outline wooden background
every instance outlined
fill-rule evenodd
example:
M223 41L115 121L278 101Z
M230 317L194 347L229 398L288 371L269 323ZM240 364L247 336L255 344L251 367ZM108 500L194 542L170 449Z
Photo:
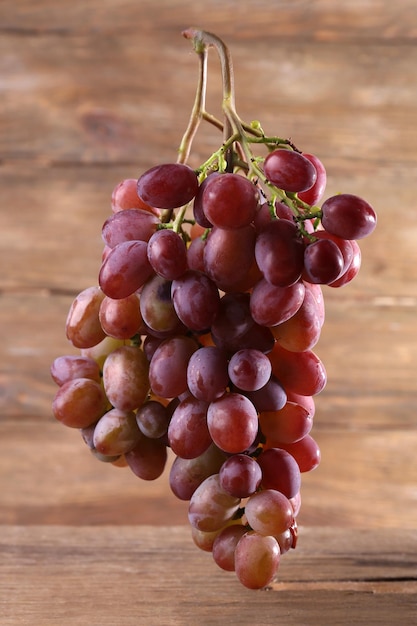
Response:
M109 624L252 624L370 624L415 623L417 612L417 381L417 209L417 15L415 0L270 0L250 1L81 0L0 1L0 512L0 610L3 625ZM170 493L166 475L154 483L142 483L126 470L100 464L89 455L77 432L58 425L50 413L55 388L48 373L53 358L72 351L64 336L64 324L69 305L78 291L96 282L102 246L100 228L110 211L110 192L118 182L162 161L173 161L194 99L198 60L180 31L192 24L213 31L226 41L234 57L238 111L245 120L260 119L267 133L291 138L303 150L316 153L327 166L329 195L339 191L360 194L376 207L379 219L377 231L361 244L363 263L358 279L342 290L325 289L327 318L317 350L328 371L329 383L318 399L313 434L322 448L321 467L303 478L300 540L298 549L283 559L279 580L270 592L248 592L191 544L186 506ZM201 128L190 164L198 165L218 147L220 139L212 128ZM211 54L208 109L218 114L221 95L218 60Z

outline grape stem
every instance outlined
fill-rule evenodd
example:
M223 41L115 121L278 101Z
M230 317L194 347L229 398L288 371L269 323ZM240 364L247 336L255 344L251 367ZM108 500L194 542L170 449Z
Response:
M300 200L296 195L287 193L271 184L267 179L260 165L264 160L254 155L250 144L264 144L270 152L280 146L300 152L290 140L277 137L266 137L259 122L255 121L250 124L245 123L239 116L236 110L233 63L229 49L220 38L210 32L193 27L189 27L182 33L185 38L191 40L199 59L199 75L195 99L188 125L180 143L177 162L186 163L189 157L193 140L202 120L207 121L223 132L223 145L207 161L196 170L200 177L200 182L207 176L210 170L215 168L221 172L233 172L236 166L245 171L247 177L263 187L269 199L272 213L277 201L285 204L292 210L302 231L307 211L309 218L319 216L314 212L316 207L311 207ZM207 83L207 65L208 49L214 47L220 59L222 79L222 110L224 117L224 122L207 112L205 107ZM161 220L166 223L172 219L172 211L164 211ZM175 226L178 230L181 225L181 218L175 218ZM184 215L185 211L179 212Z

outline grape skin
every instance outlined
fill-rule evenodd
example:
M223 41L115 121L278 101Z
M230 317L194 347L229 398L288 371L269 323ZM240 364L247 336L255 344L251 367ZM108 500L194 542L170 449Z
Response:
M197 399L190 395L181 401L175 410L170 421L168 429L168 438L169 444L174 454L186 459L198 457L205 452L212 442L207 425L207 413L208 403Z
M257 236L255 248L255 256L258 266L263 274L264 278L272 285L284 287L294 284L300 277L303 269L304 251L304 246L296 226L293 222L287 219L279 219L270 222Z
M230 454L242 452L249 448L254 441L258 431L258 419L256 409L250 400L241 394L231 392L214 401L209 405L207 413L207 423L209 431L214 443L221 449Z
M218 311L220 297L216 286L210 278L203 273L192 270L187 270L180 278L172 281L172 300L177 314L181 321L190 329L198 332L202 332L209 329Z
M247 500L245 508L245 514L248 522L252 529L264 536L273 535L278 535L288 529L293 522L293 512L291 504L286 496L279 491L268 488L254 494Z
M301 439L310 432L313 424L313 419L307 408L295 402L287 401L285 405L280 409L275 411L265 411L260 413L259 418L261 429L266 438L273 444L273 442L286 443L293 443Z
M218 473L227 455L212 443L202 454L195 458L191 459L184 459L180 457L176 457L171 467L169 478L170 488L177 498L184 500L190 500L194 492L205 479L214 474Z
M246 178L236 173L225 173L217 176L210 176L207 180L201 199L203 213L210 223L223 229L238 229L249 225L253 220L259 205L259 192L253 183Z
M171 398L179 396L187 390L187 368L188 362L192 354L198 347L196 343L193 339L186 337L173 337L163 341L157 348L151 360L149 370L149 379L150 385L154 393L160 397Z
M188 517L191 525L199 530L206 532L211 532L221 529L232 517L239 507L240 499L232 496L226 492L221 488L218 474L213 474L204 480L197 488L192 495L189 506Z
M235 571L235 553L236 547L240 539L247 531L246 527L237 523L227 526L219 532L215 538L212 545L212 553L215 563L220 567L226 571Z
M102 301L106 295L98 287L92 286L81 291L73 301L68 312L66 323L66 336L73 346L81 349L93 347L102 341L107 336L101 326L99 319L99 312Z
M228 363L225 351L214 346L206 346L195 351L190 357L187 368L187 382L190 392L198 399L210 402L222 396L225 392L229 382L228 369Z
M100 384L94 380L87 378L78 378L65 382L58 390L54 398L52 406L53 413L56 419L66 426L73 428L85 428L96 422L104 413L108 407L106 397Z
M361 239L371 234L376 226L377 219L375 211L368 202L355 195L346 193L337 195L327 199L322 205L321 209L322 213L322 225L326 231L344 239L353 240Z
M163 229L156 232L149 238L147 250L148 259L155 272L166 279L171 281L181 276L187 268L187 252L185 244L183 240L179 234L169 229Z
M137 425L135 415L133 411L120 411L119 409L113 408L102 416L96 424L94 429L93 442L95 450L100 453L107 456L113 456L127 453L134 448L141 436L140 432Z
M262 471L260 466L255 459L245 454L236 454L229 457L223 464L219 472L219 478L221 487L229 494L239 498L246 498L256 492L261 483L262 477Z
M99 383L101 380L100 369L97 362L93 359L86 356L67 355L58 357L53 361L50 369L51 377L58 386L62 386L66 382L78 378L89 378Z
M278 542L273 536L264 536L253 531L249 531L242 536L238 542L235 549L235 558L234 562L236 575L241 584L250 589L261 589L270 584L276 575L280 561L280 550Z
M104 223L102 229L102 238L106 246L113 248L118 244L126 241L139 240L147 242L155 232L157 226L159 222L158 218L150 212L140 209L131 208L112 214Z
M264 161L264 171L269 181L278 187L289 192L302 192L312 188L317 178L317 171L313 164L308 158L297 152L285 149L277 149L268 154Z
M103 383L106 394L112 405L122 411L132 411L140 407L146 399L149 390L148 367L148 362L146 357L141 348L134 346L126 345L118 348L108 355L104 363L103 370Z
M259 324L268 327L275 326L284 322L294 315L302 305L304 299L305 287L301 280L287 287L274 286L264 279L257 283L252 291L250 298L250 308L253 319Z
M228 369L230 379L233 384L240 389L246 391L256 391L263 387L269 381L272 371L271 361L262 353L258 350L247 348L234 353L229 362Z
M147 242L136 240L122 242L116 245L109 253L102 264L99 274L99 283L104 294L114 299L123 298L127 297L139 289L153 273L153 269L148 260L147 255Z
M139 178L137 182L137 193L140 199L151 206L162 209L173 209L184 205L193 199L198 190L198 180L196 174L188 165L177 163L168 163L155 166L143 173Z
M316 180L312 187L306 191L298 193L298 198L310 205L316 205L321 199L325 191L327 180L327 175L325 167L319 158L313 154L302 152L303 156L313 164L317 175Z

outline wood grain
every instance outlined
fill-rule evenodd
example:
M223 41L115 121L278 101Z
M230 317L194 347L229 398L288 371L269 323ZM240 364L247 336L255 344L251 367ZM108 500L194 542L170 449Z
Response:
M34 626L110 624L139 625L153 624L178 626L199 623L212 626L227 622L247 625L260 622L271 626L284 620L287 625L333 626L347 623L366 626L388 624L387 616L394 615L400 624L412 624L415 616L417 585L413 547L417 539L415 531L396 534L390 531L338 531L334 529L301 529L300 550L282 557L278 580L265 591L250 591L240 586L233 574L218 569L208 553L201 552L191 545L187 529L173 526L157 529L148 526L100 527L6 527L2 528L0 569L2 624L9 626L17 623Z
M0 4L0 437L0 609L2 626L111 625L272 624L328 626L414 624L417 606L417 486L416 355L417 265L416 242L417 150L417 85L415 81L417 25L416 1L287 0L251 2L244 0L194 2L177 0L6 1ZM162 478L151 483L140 481L127 470L104 465L92 458L77 433L54 422L50 408L55 389L48 371L55 356L74 352L64 336L65 317L74 295L96 281L102 250L100 227L110 212L110 195L116 183L162 161L174 160L194 97L198 61L180 31L192 24L215 32L227 42L234 58L238 111L245 120L260 119L267 133L291 138L300 149L316 153L325 163L328 175L327 196L344 190L365 197L378 211L378 226L371 238L361 241L363 264L357 280L342 290L325 289L326 320L317 350L328 372L328 387L317 397L313 431L323 454L318 470L303 476L300 544L283 559L279 578L268 591L250 593L193 546L187 526L187 504L174 499L168 485L169 464ZM210 126L201 126L190 163L197 166L218 148L221 138ZM208 110L219 115L221 94L219 62L211 53Z

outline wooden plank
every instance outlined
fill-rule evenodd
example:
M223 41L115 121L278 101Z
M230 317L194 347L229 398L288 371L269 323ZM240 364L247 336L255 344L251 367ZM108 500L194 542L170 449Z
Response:
M30 0L22 0L18 3L4 3L0 8L0 22L2 29L22 33L38 32L42 33L55 32L65 35L71 32L145 32L153 27L156 20L160 30L166 35L190 25L198 24L209 30L219 30L231 37L239 37L250 41L261 33L263 37L284 38L297 37L305 39L315 38L324 40L375 39L398 40L402 42L413 39L417 36L414 0L403 0L395 5L384 0L368 0L364 2L352 2L345 0L335 3L331 0L316 0L292 2L280 2L278 6L268 0L257 1L256 12L250 3L244 3L232 0L226 3L216 0L211 0L209 8L184 0L175 0L175 11L171 0L159 0L157 7L152 0L143 0L139 3L132 0L93 0L86 5L78 0L58 7L52 0L41 0L34 5Z
M114 624L142 626L148 624L173 625L236 623L247 625L260 622L271 626L285 620L286 625L335 626L351 624L368 626L397 623L412 624L415 618L417 591L416 566L416 532L336 530L331 528L301 529L299 548L282 558L278 580L266 591L251 591L242 587L233 574L219 569L208 554L200 551L193 545L186 527L112 527L7 527L2 528L0 544L0 607L4 626L28 625L32 626Z
M0 524L67 524L79 526L85 524L150 524L159 525L187 523L188 504L175 498L169 488L168 476L173 456L169 455L166 471L158 480L150 482L140 480L127 468L117 468L97 461L89 452L77 432L52 421L4 419L0 422L0 439L2 443L2 454L0 458ZM326 525L356 528L417 528L417 468L415 460L417 434L416 430L365 431L333 430L321 428L319 420L313 434L321 447L322 459L320 466L312 472L302 476L302 504L299 520L305 527Z
M140 165L152 154L156 160L166 158L176 151L193 102L198 63L189 46L181 37L165 39L163 31L152 30L142 34L139 43L136 33L106 37L96 33L71 37L30 35L22 39L12 34L3 34L0 38L2 100L0 106L0 159L48 162L128 162ZM377 44L295 41L286 42L278 37L274 41L259 38L254 49L244 38L229 43L235 64L238 110L245 120L260 119L267 133L291 138L301 149L321 152L324 159L328 154L358 159L362 162L375 161L416 163L414 146L416 142L414 70L417 58L416 48ZM221 101L219 65L213 53L210 63L210 86L207 99L208 109L218 115ZM196 153L197 165L208 156ZM213 139L203 135L214 151Z

